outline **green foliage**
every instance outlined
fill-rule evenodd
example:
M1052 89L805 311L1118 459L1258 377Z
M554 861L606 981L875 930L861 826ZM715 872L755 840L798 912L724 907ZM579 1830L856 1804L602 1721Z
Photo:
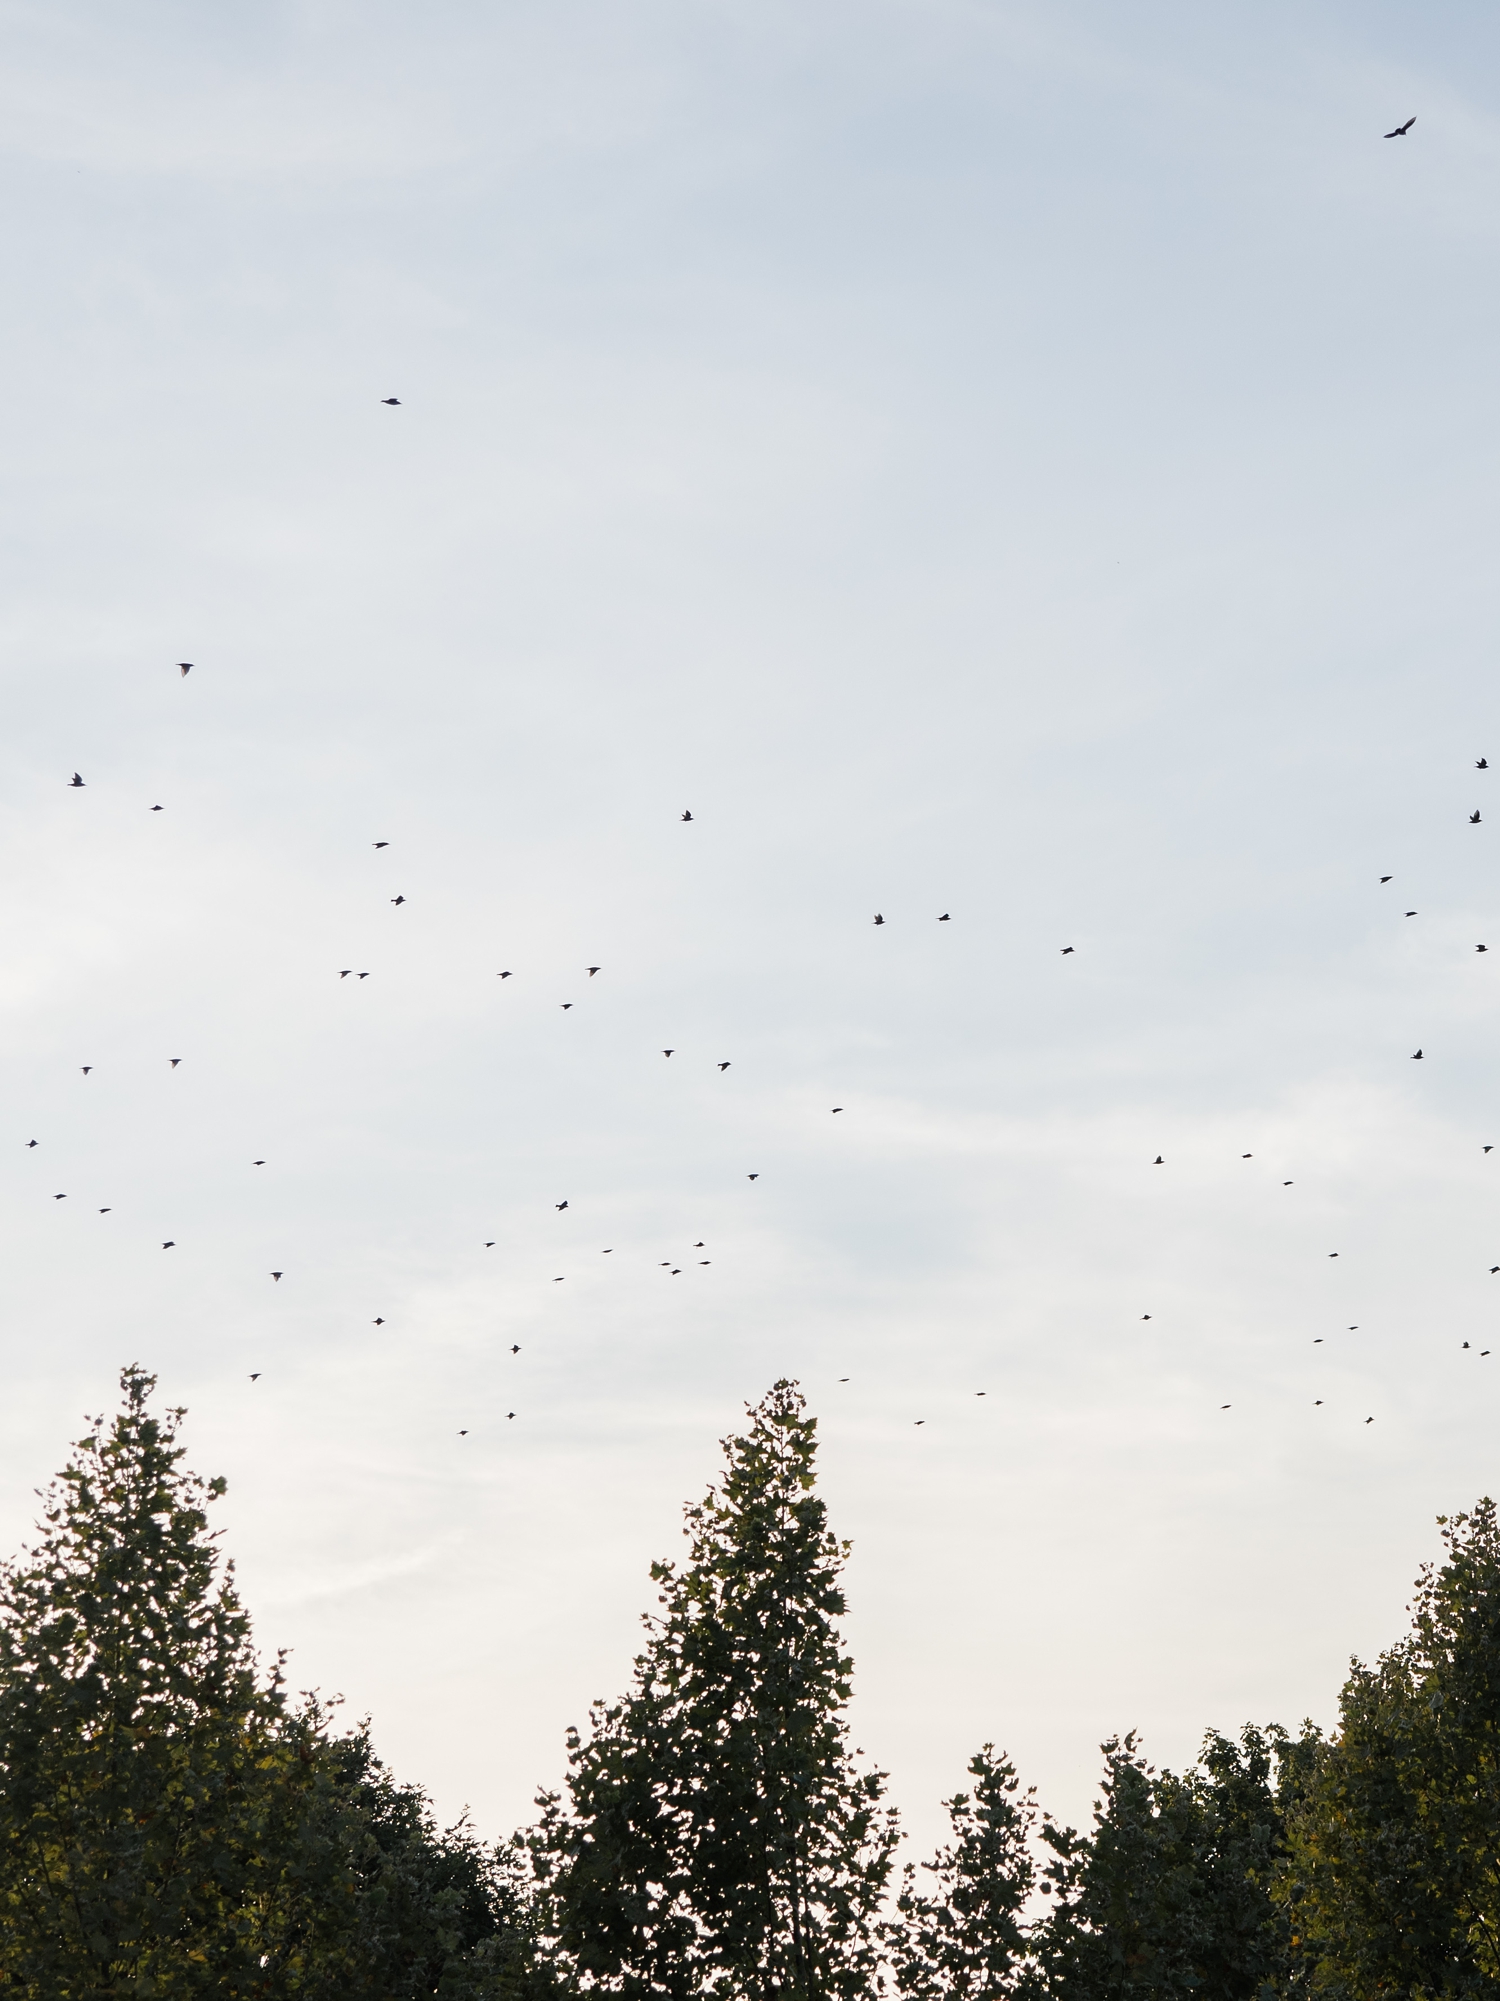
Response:
M654 1564L663 1613L645 1620L649 1636L630 1692L619 1704L594 1708L588 1740L570 1732L568 1801L546 1793L528 1844L548 1901L551 1950L582 1989L624 1996L710 1996L739 2001L828 2001L867 1994L878 1964L875 1922L896 1838L893 1816L881 1809L883 1774L854 1769L845 1717L852 1668L834 1623L846 1610L838 1578L848 1549L831 1535L814 1484L815 1427L794 1384L782 1381L751 1414L748 1432L726 1440L724 1477L686 1516L688 1565Z
M1343 1692L1339 1733L1315 1749L1289 1817L1290 1858L1278 1890L1313 1963L1313 1985L1325 1993L1435 2000L1500 1992L1500 1536L1494 1502L1485 1498L1470 1513L1442 1523L1448 1560L1418 1577L1411 1634L1370 1668L1355 1662Z
M917 2001L939 2001L939 1997L965 1997L965 2001L993 2001L1034 1991L1035 1979L1024 1912L1037 1882L1031 1839L1038 1814L1032 1790L1017 1797L1019 1785L1013 1766L988 1743L969 1762L973 1788L946 1801L953 1837L921 1871L934 1880L926 1890L912 1864L906 1865L897 1904L898 1919L884 1929L896 1991Z
M484 1853L462 1828L438 1834L421 1794L393 1785L362 1736L330 1739L326 1712L310 1699L293 1711L277 1667L258 1672L247 1617L207 1526L206 1508L224 1489L182 1469L175 1410L158 1422L146 1409L155 1379L133 1367L123 1373L124 1406L107 1430L101 1418L46 1498L40 1542L0 1572L0 1992L30 2001L91 2001L106 1995L294 2001L414 2001L419 1994L458 2001L526 1994L526 1912L512 1864Z
M1037 1940L1050 1991L1062 2001L1129 2001L1129 1997L1199 1996L1206 2001L1234 2001L1278 1992L1293 1973L1289 1928L1269 1892L1283 1837L1284 1818L1272 1765L1293 1755L1284 1731L1246 1726L1238 1744L1211 1732L1197 1767L1182 1776L1152 1770L1138 1754L1133 1736L1105 1743L1106 1770L1093 1831L1087 1838L1049 1823L1042 1834L1052 1853L1045 1880L1060 1898Z

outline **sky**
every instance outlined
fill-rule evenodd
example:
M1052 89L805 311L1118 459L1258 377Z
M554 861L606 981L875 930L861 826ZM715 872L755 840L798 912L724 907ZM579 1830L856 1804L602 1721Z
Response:
M1082 0L454 0L201 6L0 3L0 224L6 248L0 484L0 1215L0 1548L24 1541L43 1485L131 1361L156 1372L198 1469L230 1481L217 1517L265 1653L289 1647L292 1684L341 1694L397 1772L498 1838L564 1773L564 1730L626 1687L651 1581L749 1404L790 1376L818 1416L823 1490L848 1563L857 1743L886 1770L918 1853L979 1743L1002 1745L1054 1814L1085 1821L1109 1733L1179 1768L1209 1728L1334 1719L1346 1664L1395 1641L1435 1520L1494 1490L1500 1355L1497 583L1500 16L1476 4L1082 4Z

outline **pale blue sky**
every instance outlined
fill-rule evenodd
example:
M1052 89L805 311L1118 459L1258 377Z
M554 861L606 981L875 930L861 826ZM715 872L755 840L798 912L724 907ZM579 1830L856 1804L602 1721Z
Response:
M222 1515L263 1645L373 1719L396 1769L502 1833L563 1770L563 1728L624 1685L649 1579L745 1401L795 1374L820 1416L834 1525L849 1536L860 1733L920 1838L980 1740L1002 1742L1058 1812L1085 1814L1102 1735L1131 1727L1175 1763L1208 1725L1332 1715L1345 1659L1393 1639L1433 1518L1494 1486L1497 1199L1498 778L1495 597L1500 19L1480 6L783 4L98 6L0 6L0 209L6 252L0 848L5 1544L126 1359L190 1407L194 1462L231 1480Z

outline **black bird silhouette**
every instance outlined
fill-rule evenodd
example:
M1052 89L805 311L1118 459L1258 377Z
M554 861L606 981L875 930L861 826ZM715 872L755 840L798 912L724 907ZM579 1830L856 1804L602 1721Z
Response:
M514 1419L516 1414L513 1410L506 1413L508 1419Z
M1142 1314L1142 1321L1148 1321L1152 1319L1152 1316L1148 1314Z
M1254 1156L1250 1153L1246 1153L1242 1155L1242 1159L1248 1159Z
M1423 1060L1423 1051L1420 1047L1418 1051L1414 1052L1411 1060Z
M1061 955L1068 955L1074 953L1075 948L1070 946L1065 948L1061 948Z
M159 812L165 810L158 804L153 806L150 810L153 812Z
M926 1423L926 1420L917 1420L913 1422L916 1427L920 1427Z
M752 1173L747 1176L752 1182L760 1177L757 1173Z
M1382 136L1388 139L1407 135L1416 121L1414 114L1412 117L1391 131Z
M498 977L502 979L508 978L512 976L509 970L498 973Z
M594 977L601 968L596 965L591 966L586 969L589 977Z
M178 662L181 677L185 678L192 669L193 663L189 662Z
M1374 1422L1373 1415L1365 1420L1366 1425L1372 1424Z
M1410 917L1420 913L1415 910L1409 910L1404 913L1406 917Z
M730 1061L720 1061L717 1066L721 1072L726 1071L731 1065Z
M569 1206L568 1200L565 1200L556 1204L555 1208L559 1211L567 1209Z
M1164 1164L1163 1156L1157 1156L1152 1164Z
M1232 1407L1231 1405L1226 1403L1225 1405L1221 1406L1221 1410L1226 1410Z
M884 925L885 921L883 914L876 913L873 920L874 924L878 926Z
M1476 809L1469 817L1469 824L1479 824L1481 821L1481 813Z
M402 905L406 900L404 895L399 895L389 900L395 905Z
M66 1193L56 1194L53 1199L57 1200L66 1199Z
M554 1278L553 1282L564 1282L565 1278L565 1275Z
M570 1010L573 1005L572 1003L564 1003L560 1004L560 1007L564 1012Z
M663 1052L664 1057L669 1058L672 1053L674 1053L673 1049L664 1049Z
M273 1279L274 1281L278 1281L283 1274L281 1271L273 1271L269 1274Z
M75 771L69 783L71 787L78 788L84 787L84 782L80 774Z
M513 1355L518 1354L521 1350L519 1344L513 1344L510 1351Z
M385 1324L383 1317L378 1317L371 1323L378 1326Z
M1331 1258L1336 1258L1340 1255L1337 1253L1331 1253L1327 1255Z
M840 1106L832 1108L832 1112L836 1114L841 1112L844 1108Z
M393 397L388 397L384 399L380 399L383 405L400 407L400 399Z
M39 1143L34 1139L24 1144L30 1148L35 1148Z
M1320 1399L1315 1399L1315 1407L1321 1406L1324 1400Z
M936 921L943 922L951 921L950 917L950 913L945 912L940 915Z
M1488 768L1488 764L1487 759L1482 757L1481 759L1477 760L1475 768L1482 770Z
M494 1246L496 1240L486 1240L484 1247L489 1248Z
M174 1058L169 1060L170 1066L173 1067L179 1067L181 1059Z
M706 1248L706 1243L701 1240L694 1244L693 1248Z
M259 1166L267 1163L263 1160L255 1160L252 1164Z
M1379 879L1382 884L1386 883L1393 879L1393 876L1389 875L1385 875Z
M462 1436L467 1436L468 1434L467 1429L461 1429L457 1435Z
M341 969L339 974L339 978L350 977L354 969Z
M1283 1186L1287 1186L1294 1185L1291 1180L1287 1180L1283 1182Z
M690 810L684 810L681 816L681 822L690 822L694 819Z
M385 840L380 840L371 844L376 849L380 849L390 844Z
M261 1372L251 1372L249 1378L252 1382L258 1380Z
M175 1240L167 1240L162 1243L162 1249L175 1247Z
M90 1073L93 1066L81 1066L82 1072L86 1077Z

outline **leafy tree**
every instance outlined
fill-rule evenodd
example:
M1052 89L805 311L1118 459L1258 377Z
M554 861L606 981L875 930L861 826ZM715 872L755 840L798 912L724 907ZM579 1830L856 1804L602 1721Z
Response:
M1212 1996L1214 2001L1234 2001L1276 1993L1293 1972L1289 1927L1269 1894L1283 1840L1284 1814L1272 1768L1295 1754L1284 1732L1245 1727L1238 1745L1214 1732L1206 1738L1200 1765L1182 1776L1154 1771L1138 1753L1134 1736L1105 1743L1106 1771L1090 1837L1048 1823L1042 1834L1053 1853L1042 1884L1060 1897L1038 1940L1039 1953L1058 2001L1129 2001L1129 1997Z
M1500 1992L1500 1535L1494 1502L1484 1498L1471 1513L1440 1520L1448 1558L1439 1567L1425 1566L1417 1579L1411 1633L1370 1668L1354 1661L1342 1695L1339 1732L1315 1746L1289 1816L1289 1858L1277 1888L1312 1964L1312 1983L1321 1991L1362 1996L1469 1997Z
M898 1918L885 1929L896 1991L917 2001L939 2001L939 1997L965 1997L967 2001L991 2001L1037 1991L1025 1913L1038 1879L1031 1841L1037 1817L1033 1790L1017 1797L1019 1783L1011 1763L987 1743L968 1763L974 1786L945 1802L954 1839L921 1869L934 1880L930 1891L923 1889L913 1864L906 1865L897 1904Z
M541 1821L528 1837L535 1871L547 1894L551 1950L583 1990L632 1997L723 1996L725 2001L839 2001L868 1993L877 1965L876 1917L897 1836L893 1816L881 1808L884 1774L855 1770L845 1717L852 1667L834 1623L847 1609L838 1578L849 1546L834 1539L814 1487L815 1426L794 1383L781 1380L750 1414L749 1430L724 1442L725 1473L701 1504L687 1509L688 1565L653 1564L662 1613L644 1620L650 1637L624 1700L592 1709L590 1735L569 1734L568 1799L543 1793Z
M268 1675L257 1668L247 1616L207 1525L207 1507L225 1488L185 1471L176 1435L183 1412L149 1415L153 1378L134 1366L122 1373L123 1407L106 1430L102 1417L46 1497L39 1544L0 1571L0 1993L32 2001L93 2001L106 1995L295 2001L406 2001L419 1995L462 2001L529 1993L525 1911L512 1867L483 1851L462 1827L439 1835L421 1793L392 1784L361 1734L333 1739L319 1704L288 1705L279 1659Z

